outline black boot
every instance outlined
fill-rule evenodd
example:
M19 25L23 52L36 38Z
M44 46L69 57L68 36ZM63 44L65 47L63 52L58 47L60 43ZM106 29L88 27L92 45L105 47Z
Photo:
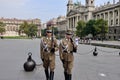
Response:
M72 80L72 74L68 74L68 80Z
M50 74L50 80L53 80L54 78L54 72L51 71Z
M65 80L69 79L68 78L67 75L68 77L67 72L64 72L64 74Z
M49 73L48 68L46 71L45 69L46 80L49 80Z

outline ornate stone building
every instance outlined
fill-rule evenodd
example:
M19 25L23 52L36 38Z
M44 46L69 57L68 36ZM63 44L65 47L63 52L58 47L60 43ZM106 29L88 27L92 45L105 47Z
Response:
M58 29L60 32L65 31L66 31L67 27L66 23L67 25L67 21L65 16L64 16L59 16L57 19L57 23Z
M24 21L28 22L28 24L31 24L32 23L38 26L38 31L37 35L40 36L41 36L41 31L40 33L41 29L41 23L40 19L35 19L27 20L15 19L17 18L10 19L4 18L0 18L0 22L2 22L6 24L5 28L6 32L1 35L6 36L19 36L18 31L20 27L20 25L24 23Z
M99 7L95 7L95 3L94 5L95 0L86 0L85 5L83 5L79 2L75 4L74 5L72 0L68 0L67 9L67 28L69 28L73 30L74 32L76 28L75 27L77 26L77 22L80 20L84 20L86 22L90 20L91 19L99 19L101 18L108 21L109 31L108 35L107 33L107 38L110 39L118 39L120 38L120 0L119 1L119 2L115 3L115 0L113 0L113 4L112 5L109 1L108 3L103 5Z
M111 4L108 2L107 4L97 8L95 10L93 13L93 17L94 19L98 19L103 18L103 19L108 21L109 30L108 37L107 35L108 39L119 39L120 37L120 1L118 2L115 4L116 3Z
M48 25L45 26L50 27L57 27L57 18L52 18L54 19L50 19L46 24Z
M57 25L60 36L60 37L64 37L65 33L65 32L67 29L67 21L65 16L59 16L57 19Z

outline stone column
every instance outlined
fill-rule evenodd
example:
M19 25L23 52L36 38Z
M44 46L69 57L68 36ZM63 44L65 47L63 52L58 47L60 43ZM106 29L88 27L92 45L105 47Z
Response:
M9 31L9 26L7 26L7 31Z
M73 16L73 29L74 31L75 23L75 18Z
M79 20L79 14L77 17L77 23Z
M70 18L70 27L71 29L72 22L72 18Z
M108 12L108 26L110 26L110 22L109 15L109 10Z
M70 24L69 28L71 28L71 22L72 24L71 19L70 17L70 19Z
M99 14L99 19L101 19L101 14Z
M75 20L74 25L74 31L76 27L76 17L74 17L74 22Z
M120 27L120 9L119 7L118 14L118 23ZM120 2L120 0L119 0L119 4Z
M67 30L69 28L70 24L70 19L68 18L67 22L68 20L67 25Z
M93 19L98 20L96 18L96 14L95 16L94 14Z
M72 30L74 25L73 24L73 16L72 18L72 24L71 26Z
M71 21L69 17L69 24L68 28L69 30L70 26Z
M105 12L103 13L104 17L104 20L106 20L105 17Z
M75 26L77 26L78 18L78 16L76 16L76 21Z
M69 24L68 28L70 28L71 24L71 18L69 18Z
M113 9L113 26L115 26L115 13Z
M74 17L72 17L72 30L74 27Z
M73 16L73 29L75 26L75 18Z

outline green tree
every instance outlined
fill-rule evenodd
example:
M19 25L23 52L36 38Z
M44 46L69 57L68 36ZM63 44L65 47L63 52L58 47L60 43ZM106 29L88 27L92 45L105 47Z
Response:
M46 36L46 29L41 29L41 34L42 36Z
M26 31L25 33L29 36L28 37L38 36L37 35L37 33L38 29L36 25L34 24L29 24L29 26Z
M96 20L89 20L86 24L86 28L85 26L84 31L86 35L91 34L92 34L93 38L94 37L97 35L97 31L96 28L97 30L95 23L96 25Z
M54 33L56 36L58 33L58 28L57 27L53 27Z
M77 23L76 32L76 36L83 37L84 35L84 29L86 25L87 24L83 21L81 20Z
M25 33L28 37L32 37L37 35L38 28L37 27L35 24L28 24L27 22L23 22L25 23L21 24L20 29L20 33Z
M5 24L2 22L0 22L0 33L3 34L1 33L5 32Z
M20 25L19 33L21 36L21 33L28 33L28 29L29 25L26 21L24 23Z
M96 19L96 25L99 36L100 34L101 40L105 39L106 33L108 33L108 25L107 21L102 19L98 19L97 21Z

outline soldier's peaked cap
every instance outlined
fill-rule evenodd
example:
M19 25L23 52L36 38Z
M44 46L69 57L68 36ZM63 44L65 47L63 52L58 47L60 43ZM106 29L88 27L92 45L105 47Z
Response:
M46 32L52 32L52 27L47 27Z
M72 29L71 31L70 29L66 31L66 34L71 35L72 35Z

